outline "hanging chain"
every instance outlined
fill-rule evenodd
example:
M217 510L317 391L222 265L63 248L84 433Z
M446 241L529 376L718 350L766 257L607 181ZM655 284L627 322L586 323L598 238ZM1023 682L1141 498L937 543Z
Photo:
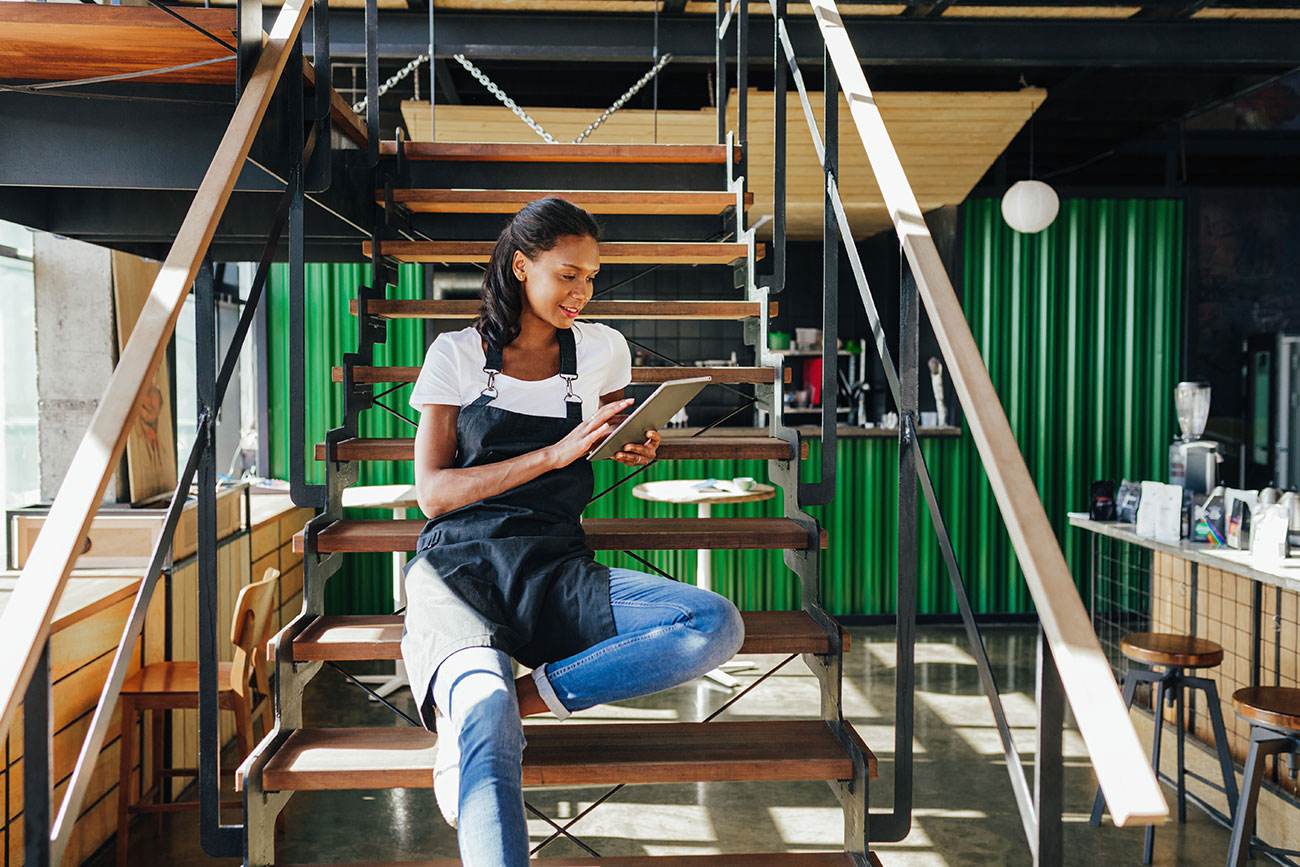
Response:
M664 54L654 66L617 100L594 122L580 135L574 140L573 144L580 143L608 118L622 107L625 103L658 74L658 73L672 58L672 54Z
M429 60L429 54L421 54L389 78L378 90L378 96L382 97L393 87L412 73L423 63ZM352 106L353 112L359 114L365 110L368 97L364 97Z
M460 64L495 97L549 144L557 144L556 140L538 123L521 108L494 82L462 54L455 54L454 59ZM672 58L672 54L664 54L649 71L634 84L577 137L571 144L579 144L593 132L657 75ZM394 86L415 71L423 63L429 60L429 54L421 54L392 76L379 89L378 94L382 97ZM352 106L353 112L360 114L366 107L368 98L364 98Z
M455 54L454 59L460 64L495 97L549 144L556 144L556 140L511 99L484 73L462 54Z

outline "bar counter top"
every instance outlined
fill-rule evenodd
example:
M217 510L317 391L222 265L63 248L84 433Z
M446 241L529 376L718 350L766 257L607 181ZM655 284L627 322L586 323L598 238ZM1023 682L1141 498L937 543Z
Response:
M1175 556L1187 560L1231 572L1256 581L1300 593L1300 558L1292 558L1281 563L1260 562L1250 553L1227 548L1211 548L1205 544L1195 544L1182 539L1178 544L1165 542L1137 534L1132 523L1093 521L1086 513L1073 512L1067 515L1071 526Z

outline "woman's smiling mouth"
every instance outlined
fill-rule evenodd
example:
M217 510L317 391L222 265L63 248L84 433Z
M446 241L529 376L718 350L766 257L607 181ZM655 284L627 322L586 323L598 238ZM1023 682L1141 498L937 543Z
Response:
M560 309L563 311L565 315L571 318L575 318L580 314L581 307L567 307L560 304Z

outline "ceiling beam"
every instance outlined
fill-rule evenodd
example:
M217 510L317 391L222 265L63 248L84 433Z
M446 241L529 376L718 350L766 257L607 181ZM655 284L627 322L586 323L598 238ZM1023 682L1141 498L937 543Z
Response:
M1273 69L1300 65L1300 20L1095 20L882 18L867 20L851 17L845 22L862 63L875 66L981 67L1099 67ZM539 15L438 12L436 56L463 53L475 61L641 62L650 60L652 21L647 15ZM660 17L660 51L674 55L674 65L713 63L715 25L701 16ZM424 15L384 10L379 32L381 57L405 61L428 49L428 19ZM331 10L331 54L341 60L364 55L364 24L361 10ZM817 24L805 18L791 18L786 24L801 62L818 66L823 53ZM750 22L754 65L771 63L771 20L754 16ZM311 33L304 33L305 50L310 51Z

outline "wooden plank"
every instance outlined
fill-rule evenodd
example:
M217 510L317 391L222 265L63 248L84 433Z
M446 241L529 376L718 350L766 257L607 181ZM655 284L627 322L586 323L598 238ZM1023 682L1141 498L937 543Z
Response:
M73 574L55 611L51 632L57 633L92 616L97 613L135 595L141 578L139 570L79 570ZM18 581L18 572L0 573L0 607L4 606Z
M0 731L7 731L49 631L51 618L95 513L125 446L129 423L154 370L163 357L178 316L205 254L310 6L310 0L288 0L276 20L261 55L184 220L89 427L72 460L49 515L49 522L38 540L17 587L0 617L0 634L5 635L8 651L0 660ZM125 10L133 7L96 7L96 11ZM75 6L81 12L93 7Z
M582 310L581 319L668 320L742 320L760 315L762 308L759 302L739 301L701 301L590 301ZM390 319L473 319L478 313L482 303L476 299L430 300L415 299L394 299L369 302L367 309L371 314ZM353 298L348 309L355 315L358 309L357 301ZM775 316L777 302L771 301L770 315Z
M404 618L400 615L337 615L317 617L293 642L293 660L298 661L329 660L344 661L401 659L400 645ZM741 611L745 624L745 640L738 653L803 653L824 654L829 652L829 640L826 634L806 612L800 611ZM849 652L850 640L847 631L841 631L844 652Z
M657 453L659 460L789 460L793 454L787 441L776 438L752 436L703 436L697 437L675 436L666 432ZM335 459L341 461L411 461L414 457L414 439L409 437L367 439L359 438L342 441L336 448ZM316 460L326 460L326 443L317 443L315 451Z
M736 203L736 194L724 191L627 191L535 190L397 189L392 192L393 201L416 213L465 213L512 214L531 202L549 196L558 196L593 214L644 214L667 215L699 214L706 215L718 214ZM376 192L376 201L382 205L386 200L385 190ZM753 193L747 193L744 200L747 206L753 203Z
M809 540L806 531L792 520L784 518L702 518L584 519L582 523L587 542L594 550L783 549L807 549ZM319 553L413 552L425 521L420 519L382 520L341 520L327 527L315 538ZM294 537L294 550L302 552L305 538L300 534ZM827 536L824 528L821 532L821 547L826 547Z
M1169 810L1131 723L1108 662L1100 646L986 367L926 224L852 46L832 0L813 0L817 21L852 114L855 129L867 151L949 371L1050 646L1067 695L1116 824L1162 822Z
M717 383L749 384L773 384L776 370L770 367L729 366L721 367L673 366L634 366L631 370L631 382L635 384L658 384L676 379L708 375ZM359 366L353 368L353 383L378 384L415 383L422 368L402 366L389 367L373 366ZM331 380L337 383L343 382L343 367L332 367Z
M491 162L520 162L662 163L667 164L702 163L722 164L726 163L726 146L714 144L555 144L544 144L416 141L405 143L403 154L405 159L422 160ZM397 152L395 140L381 141L380 156L395 156ZM733 146L733 160L739 162L743 151L739 146Z
M730 242L603 242L600 246L601 262L608 264L681 264L698 265L711 264L724 265L746 256L749 252L746 244ZM382 243L382 253L407 263L488 263L495 241L386 241ZM361 252L368 261L371 257L371 241L364 241ZM766 248L760 243L756 248L756 257L762 259Z
M692 855L616 856L595 858L562 856L546 858L544 867L756 867L851 867L856 863L848 852L766 852L758 853ZM414 862L380 862L316 864L293 864L286 867L462 867L462 862L457 859ZM880 863L874 853L869 856L871 864L877 867Z
M275 553L281 544L278 523L268 523L268 524L253 530L250 535L251 542L250 555L253 560L259 561ZM278 561L270 565L278 567ZM255 569L255 574L261 570Z
M177 482L177 464L175 434L172 424L168 370L165 361L159 363L145 387L140 404L133 418L126 445L129 485L131 501L136 503L175 489ZM160 269L159 263L118 251L110 251L118 349L124 349Z
M762 780L848 779L852 774L852 760L822 720L688 723L636 723L577 725L525 725L527 743L523 759L523 785L599 785L617 783L707 782ZM414 727L377 728L313 729L296 731L264 767L262 783L266 791L431 788L435 735ZM875 757L868 753L871 777L876 775Z
M164 68L228 56L234 53L160 10L146 6L0 3L0 66L6 78L38 81L51 80L62 81ZM148 82L229 83L234 81L235 60L144 78ZM236 44L234 11L186 7L177 13L232 45Z

